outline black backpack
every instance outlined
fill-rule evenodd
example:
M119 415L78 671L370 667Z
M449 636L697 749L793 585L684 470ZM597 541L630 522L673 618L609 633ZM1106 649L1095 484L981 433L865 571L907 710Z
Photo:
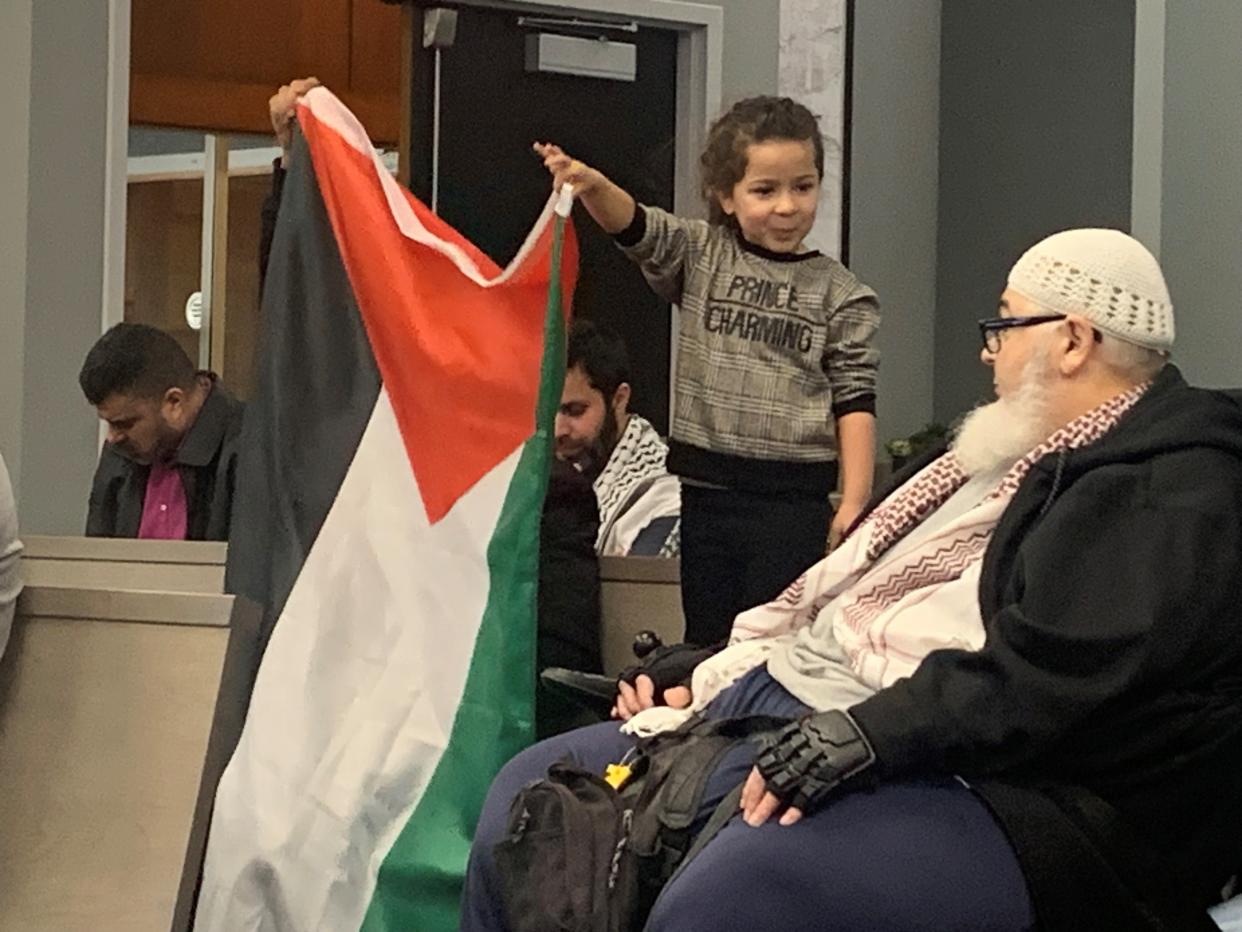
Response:
M641 740L627 760L631 776L616 790L605 779L566 760L552 764L546 777L525 786L512 803L506 835L494 848L508 923L512 932L627 932L641 929L660 891L687 858L695 839L693 830L708 779L727 751L749 738L774 731L789 723L787 719L754 716L714 721L695 718L676 731ZM723 801L700 836L695 852L738 810L737 791Z

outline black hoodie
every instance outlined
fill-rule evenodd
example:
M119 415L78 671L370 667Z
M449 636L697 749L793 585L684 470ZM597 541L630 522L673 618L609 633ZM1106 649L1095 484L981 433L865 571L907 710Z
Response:
M1025 871L1040 929L1214 929L1203 912L1242 862L1242 409L1222 394L1190 388L1171 364L1107 435L1092 445L1047 456L1033 467L1002 516L985 555L978 595L988 637L980 652L945 650L930 654L914 674L851 709L876 751L878 776L885 779L926 774L960 774L983 796L1006 831Z

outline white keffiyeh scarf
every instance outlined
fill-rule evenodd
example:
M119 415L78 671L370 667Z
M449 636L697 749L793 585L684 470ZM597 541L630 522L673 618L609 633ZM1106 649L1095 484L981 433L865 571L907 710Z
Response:
M633 719L636 732L659 731L707 705L718 694L759 663L767 662L772 675L798 698L817 709L832 708L841 690L831 682L845 673L852 682L848 694L855 697L857 683L876 691L911 673L930 651L945 648L980 649L985 634L978 607L977 590L983 555L998 520L1033 464L1048 454L1084 446L1104 436L1149 387L1148 383L1124 392L1059 429L1010 467L998 483L968 510L925 537L906 537L969 481L952 451L932 462L882 502L837 549L798 578L775 600L737 615L731 634L730 647L697 667L692 680L693 704L689 711L652 709ZM840 670L843 657L849 671Z

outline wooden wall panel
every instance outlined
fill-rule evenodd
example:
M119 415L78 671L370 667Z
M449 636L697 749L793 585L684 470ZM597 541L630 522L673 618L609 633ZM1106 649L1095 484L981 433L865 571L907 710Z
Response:
M399 32L403 28L398 8L381 4L376 0L353 0L351 15L351 34L349 70L350 90L365 95L386 96L394 91L400 94L401 48Z
M201 286L201 180L167 180L130 183L128 191L125 320L153 325L173 335L194 361L198 358L198 333L190 329L184 317L185 300ZM229 191L228 261L226 280L226 305L225 356L213 364L233 394L244 399L252 396L256 379L259 309L257 256L261 224L261 207L271 187L270 174L231 177Z
M174 336L194 361L198 358L199 333L190 329L185 318L185 301L200 287L202 207L203 188L201 179L131 183L128 187L125 297L124 319L157 327Z
M293 78L314 75L341 97L361 119L377 142L396 143L400 133L401 8L372 0L217 0L205 4L194 0L132 0L130 122L236 132L268 133L267 100L277 87Z
M270 175L231 177L228 238L228 266L226 290L227 317L225 354L221 369L229 389L235 396L248 400L253 397L257 381L260 309L258 264L257 260L261 227L261 210L270 190L272 181Z

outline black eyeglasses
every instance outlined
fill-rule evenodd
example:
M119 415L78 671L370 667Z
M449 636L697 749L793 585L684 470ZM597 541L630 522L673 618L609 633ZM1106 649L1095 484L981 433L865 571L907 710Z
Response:
M986 351L993 354L999 353L1001 345L1001 333L1007 329L1027 327L1066 319L1067 315L1063 314L999 317L979 320L978 325L983 345ZM1100 337L1096 332L1096 338Z

